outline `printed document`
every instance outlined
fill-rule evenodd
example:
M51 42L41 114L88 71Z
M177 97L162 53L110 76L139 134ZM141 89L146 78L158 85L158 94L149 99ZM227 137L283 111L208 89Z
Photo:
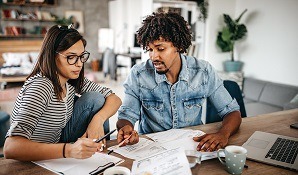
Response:
M133 145L125 145L127 146L117 148L117 146L113 146L108 148L108 150L114 150L114 152L115 152L122 155L123 156L132 159L136 159L144 157L146 157L155 153L157 153L166 149L162 147L161 148L160 144L151 140L143 138L140 137L138 143Z
M137 160L133 162L132 171L132 175L141 175L145 174L160 175L175 175L180 174L187 175L191 175L191 171L190 170L188 161L183 149L179 148L175 148L175 149L166 150L161 152L144 158L138 159Z
M120 154L125 157L132 159L138 159L149 156L156 153L167 150L172 149L177 147L177 145L184 150L196 150L198 143L192 140L193 136L200 136L205 134L204 132L199 130L183 129L172 129L166 131L155 133L145 135L154 141L144 138L140 138L139 143L118 148L116 146L108 148L109 151L113 149L116 153ZM202 156L201 161L215 158L217 157L216 152L201 152Z
M146 136L150 138L156 142L163 143L170 141L179 139L184 138L191 138L191 139L196 136L201 136L205 134L204 132L199 130L183 129L171 129L166 131L149 134L146 134Z

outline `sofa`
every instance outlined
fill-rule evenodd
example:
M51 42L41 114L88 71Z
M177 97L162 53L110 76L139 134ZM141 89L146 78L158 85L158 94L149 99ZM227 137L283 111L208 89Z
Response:
M272 82L259 80L251 78L244 78L243 85L243 92L244 100L247 116L253 116L285 110L291 109L298 108L298 87L289 85L274 83Z

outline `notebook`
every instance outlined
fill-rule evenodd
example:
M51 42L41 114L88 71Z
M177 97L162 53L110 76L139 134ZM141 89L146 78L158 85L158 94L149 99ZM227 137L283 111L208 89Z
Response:
M282 167L289 169L298 170L298 160L297 156L298 150L298 138L290 137L258 131L255 131L253 135L243 144L243 147L247 149L248 153L247 154L247 158L253 160L264 163Z
M124 162L124 160L120 158L102 153L101 153L96 152L92 157L85 159L64 158L58 159L53 159L41 161L36 161L32 162L47 169L55 173L60 174L66 175L81 174L88 174L93 175L102 173L104 170L110 167L115 166L123 162Z

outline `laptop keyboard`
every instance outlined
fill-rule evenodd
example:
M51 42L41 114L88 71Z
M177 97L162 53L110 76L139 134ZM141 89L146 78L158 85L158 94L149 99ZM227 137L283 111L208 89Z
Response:
M298 151L298 141L291 140L282 138L277 138L277 139L265 157L265 158L269 158L274 160L292 164L294 164Z

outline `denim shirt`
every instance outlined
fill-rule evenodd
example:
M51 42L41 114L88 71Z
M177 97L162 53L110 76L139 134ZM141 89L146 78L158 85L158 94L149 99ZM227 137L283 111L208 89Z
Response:
M129 121L134 125L136 121L139 121L139 133L142 134L163 131L174 128L180 128L202 124L201 119L202 109L202 105L208 96L217 110L220 117L223 117L233 111L240 110L236 100L233 100L223 85L223 81L219 78L214 69L208 62L183 55L179 55L182 61L182 67L177 82L172 84L168 81L165 74L157 74L153 65L150 60L134 66L131 70L130 74L124 83L125 93L125 97L122 105L118 111L118 119L124 119Z

